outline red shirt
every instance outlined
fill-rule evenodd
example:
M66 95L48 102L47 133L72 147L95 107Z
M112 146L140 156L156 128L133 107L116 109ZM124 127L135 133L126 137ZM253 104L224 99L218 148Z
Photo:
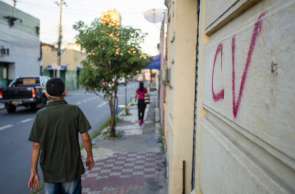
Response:
M147 93L147 89L145 87L143 90L137 89L136 93L137 95L137 99L140 100L144 100L145 98L145 94Z

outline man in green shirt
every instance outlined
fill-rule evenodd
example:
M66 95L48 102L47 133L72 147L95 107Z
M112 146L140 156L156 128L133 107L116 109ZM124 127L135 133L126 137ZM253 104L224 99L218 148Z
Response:
M87 154L86 164L89 170L93 169L94 164L91 141L88 131L91 127L88 121L78 106L67 104L64 99L65 91L65 86L63 81L58 78L53 78L47 82L46 87L48 99L48 103L46 107L38 111L30 134L29 139L33 144L32 149L32 162L31 173L28 184L29 188L34 190L40 188L40 183L37 168L38 170L38 161L40 157L40 165L43 173L45 185L45 194L60 194L64 193L69 194L81 194L81 176L84 172L84 168L81 157L79 142L79 132Z

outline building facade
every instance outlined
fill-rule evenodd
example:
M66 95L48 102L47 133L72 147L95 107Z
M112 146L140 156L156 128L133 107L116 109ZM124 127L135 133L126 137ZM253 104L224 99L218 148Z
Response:
M39 38L40 24L40 20L11 6L5 3L0 1L0 87L6 87L10 81L14 79L19 76L35 76L39 75L40 69L40 42Z
M59 68L57 61L58 60L57 55L57 49L54 45L45 43L42 43L42 64L41 62L42 70L42 74L46 75L50 77L53 77L57 75L57 71L60 71L60 75L61 77L65 82L67 89L70 90L78 89L80 86L79 81L79 77L82 66L82 62L86 57L86 53L82 52L79 46L75 44L70 43L65 45L66 46L62 49L61 58L61 65Z
M295 71L293 60L295 53L295 23L293 19L295 15L295 0L166 0L168 10L167 21L167 62L162 64L162 73L164 73L164 85L166 96L162 95L165 138L166 136L169 185L169 194L189 193L208 194L247 194L251 193L260 194L288 194L295 193L295 109L295 86L291 81Z
M193 138L194 118L195 85L196 41L197 26L196 17L196 1L187 0L181 1L166 1L166 5L168 9L166 19L167 25L163 24L162 27L167 26L167 29L162 29L162 38L160 47L162 52L162 69L161 76L162 80L161 93L162 94L161 101L162 123L164 127L165 138L167 153L169 185L169 194L188 192L190 187L191 174L192 170L193 146L192 142Z

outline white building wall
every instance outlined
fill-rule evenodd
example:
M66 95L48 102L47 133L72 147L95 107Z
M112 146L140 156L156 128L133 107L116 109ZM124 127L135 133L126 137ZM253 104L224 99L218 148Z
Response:
M40 63L39 59L40 55L40 42L39 37L36 37L29 34L16 29L12 29L5 25L0 24L0 45L6 47L4 48L9 48L10 52L9 56L7 56L0 58L0 61L5 62L10 62L14 64L9 70L10 76L8 77L12 79L19 76L34 76L39 75L40 69Z
M199 190L205 194L286 194L295 194L295 85L292 81L295 74L294 58L295 54L295 0L290 0L234 1L238 4L228 4L232 1L218 0L202 0L201 27L206 35L200 35L201 48L199 76L200 83L205 84L198 87L199 95L198 109L200 117L198 119L198 149L197 153Z
M1 17L0 22L0 46L5 48L9 48L9 55L0 57L0 62L7 62L12 64L9 67L9 79L13 79L19 76L35 76L39 75L40 71L40 43L39 36L36 31L36 27L40 27L39 20L25 13L18 10L15 11L15 17L21 19L16 21L14 26L10 27L9 26L6 19L3 18L6 16L10 16L12 7L2 2L0 2Z

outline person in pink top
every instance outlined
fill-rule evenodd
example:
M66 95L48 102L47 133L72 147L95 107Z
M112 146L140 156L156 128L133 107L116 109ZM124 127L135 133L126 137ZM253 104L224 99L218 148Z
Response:
M145 96L146 96L148 92L146 88L145 89L144 84L143 82L139 82L139 87L136 91L136 97L138 104L138 118L140 127L142 124L143 126L144 121L144 117L146 106L145 100Z

